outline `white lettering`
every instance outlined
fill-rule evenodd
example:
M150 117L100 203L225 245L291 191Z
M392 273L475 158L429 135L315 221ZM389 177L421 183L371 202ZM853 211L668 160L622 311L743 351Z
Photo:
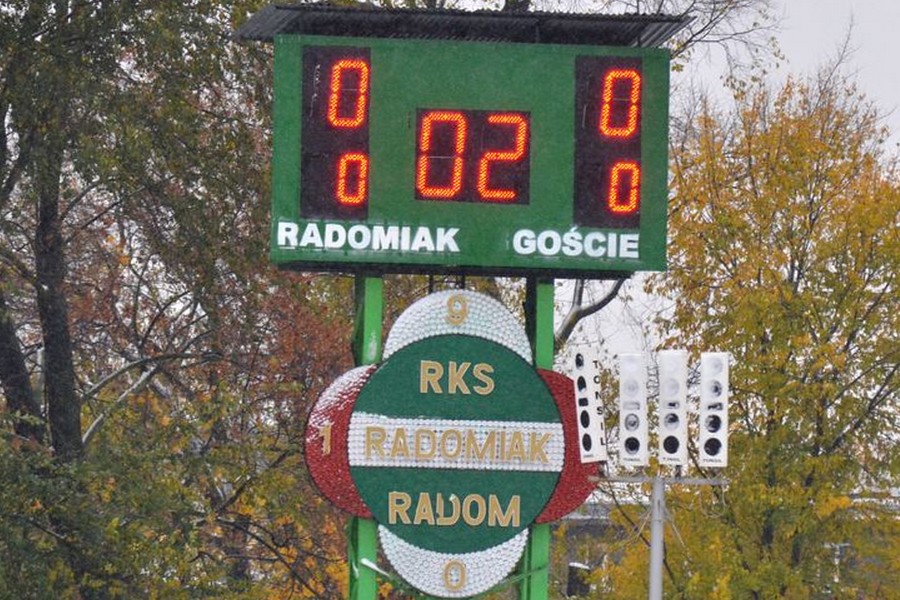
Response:
M399 238L400 234L400 227L395 225L386 227L381 225L375 225L373 228L373 235L372 250L395 250L399 249L400 242Z
M297 247L297 238L299 231L299 226L294 223L278 222L277 241L278 246L284 247L286 246L293 247Z
M428 253L442 252L459 253L460 249L456 236L461 230L457 227L441 227L431 228L424 226L414 227L394 225L368 225L360 223L348 227L341 223L331 223L309 222L304 223L278 222L275 235L278 246L284 248L301 248L333 250L348 248L355 250L390 251L404 251Z
M620 237L620 246L619 255L624 258L628 258L639 259L639 235L634 233L630 234L622 234Z
M534 253L536 248L535 243L535 235L534 231L526 229L516 231L513 237L513 248L517 255L529 255Z
M330 249L338 249L344 246L346 242L346 231L342 225L329 223L325 225L325 234L324 247Z
M562 251L564 255L572 257L580 254L582 249L581 240L581 234L573 229L563 234L562 239L562 245L563 243Z
M300 247L304 247L312 245L318 248L321 248L323 244L321 236L318 227L315 223L309 223L304 230L304 232L300 242Z
M604 245L605 237L603 233L597 232L591 232L584 237L584 253L593 258L601 257L606 254L606 249Z
M546 230L538 234L537 241L538 252L546 256L553 256L559 253L561 246L561 238L557 232L550 230Z
M348 248L359 251L371 250L377 252L405 251L427 253L460 253L460 247L456 237L461 229L457 227L440 227L354 224L348 228L343 223L308 223L278 222L275 234L278 246L282 248L306 248L333 250ZM537 254L548 257L563 255L568 257L613 258L640 259L640 233L609 233L593 230L585 232L574 227L566 231L521 229L514 232L512 239L512 248L516 255L527 256Z
M454 238L459 229L460 228L452 228L446 229L440 226L437 230L437 234L436 247L438 252L450 252L457 253L459 252L459 248Z
M424 250L429 252L433 252L435 248L434 245L430 230L426 227L420 227L416 230L410 250L415 251L420 251Z
M371 242L372 236L368 227L359 224L351 227L348 232L348 240L349 246L353 249L360 250L367 249Z
M403 251L408 251L410 248L410 227L401 227L401 236L400 249Z
M573 228L564 232L552 230L535 231L526 229L517 230L512 236L512 249L517 255L526 256L537 253L549 257L563 255L570 257L586 256L592 258L625 258L636 259L640 258L639 247L640 233L607 233L595 230L583 232Z

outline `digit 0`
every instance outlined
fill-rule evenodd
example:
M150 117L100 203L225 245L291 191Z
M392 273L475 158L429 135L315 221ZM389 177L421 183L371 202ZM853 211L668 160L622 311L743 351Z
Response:
M463 155L465 151L468 125L466 118L462 113L454 111L430 111L423 116L419 142L420 151L416 163L416 189L422 197L432 199L452 199L461 192L463 180ZM433 185L431 181L431 165L430 160L434 158L431 154L433 145L435 124L449 124L453 130L453 150L452 163L450 181L445 185Z
M635 69L611 69L604 76L601 96L600 115L598 128L601 135L606 137L623 139L632 137L637 132L639 107L641 96L641 74ZM616 96L617 88L621 89L622 85L627 85L629 90L628 96ZM615 114L614 107L625 105L625 114Z
M332 67L330 81L327 115L328 122L333 126L339 128L357 128L365 124L369 90L369 65L364 59L347 59L337 60ZM347 108L347 102L342 102L344 94L352 91L357 91L356 99L349 114L343 115L341 110ZM345 74L356 73L357 87L353 88L345 85Z
M450 560L444 567L443 577L445 588L449 591L461 591L466 585L467 576L466 565L460 561L456 560Z
M365 153L350 152L340 156L337 167L337 178L335 191L338 202L347 206L356 206L365 202L367 194L369 159ZM355 175L356 183L354 191L349 184L351 167L355 167Z
M639 164L634 161L618 161L612 167L609 186L609 193L607 199L607 206L612 213L625 215L635 213L639 208L639 195L641 170ZM627 176L627 185L622 182Z

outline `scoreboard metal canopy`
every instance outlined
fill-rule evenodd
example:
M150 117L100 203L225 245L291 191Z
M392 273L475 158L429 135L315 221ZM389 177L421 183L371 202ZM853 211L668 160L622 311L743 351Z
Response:
M642 36L659 44L683 25L684 20L653 15L624 17L422 11L343 10L310 5L266 8L237 32L239 37L275 41L275 83L271 258L279 266L307 270L469 272L591 277L665 268L667 180L668 51L640 45Z

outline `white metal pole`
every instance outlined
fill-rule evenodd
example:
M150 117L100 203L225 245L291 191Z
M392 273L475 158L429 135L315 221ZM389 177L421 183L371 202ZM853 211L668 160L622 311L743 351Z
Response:
M650 551L649 580L649 600L662 600L663 578L664 537L665 501L665 479L657 474L653 479L651 498L651 528Z

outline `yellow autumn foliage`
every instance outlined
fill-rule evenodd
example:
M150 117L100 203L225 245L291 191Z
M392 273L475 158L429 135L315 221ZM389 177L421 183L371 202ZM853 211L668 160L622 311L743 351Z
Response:
M732 353L730 465L720 474L729 480L725 488L670 486L667 499L673 524L666 534L666 590L670 598L739 598L890 597L900 586L896 557L900 551L900 519L886 490L898 488L900 428L900 315L900 175L896 157L886 153L877 112L837 66L807 80L789 79L781 89L748 83L740 88L733 113L720 113L709 103L697 102L695 118L675 136L672 157L670 271L649 279L648 290L672 299L671 319L659 321L665 344L697 352L715 349ZM641 598L647 549L638 543L625 546L617 564L604 568L615 597ZM619 524L626 534L638 518Z

